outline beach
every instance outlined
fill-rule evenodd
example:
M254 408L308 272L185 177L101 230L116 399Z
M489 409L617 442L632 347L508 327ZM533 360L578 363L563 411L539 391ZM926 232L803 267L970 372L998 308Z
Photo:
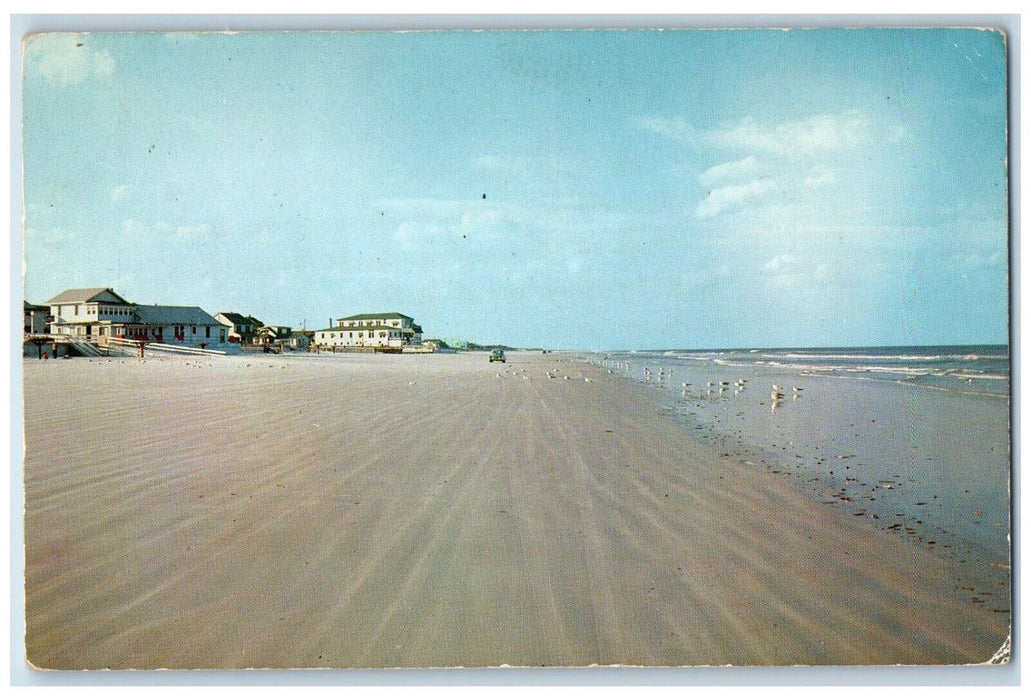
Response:
M486 353L392 356L345 354L176 358L106 358L24 362L26 654L32 666L51 669L347 668L639 665L643 666L976 664L988 662L1009 638L1009 560L958 557L835 505L824 505L794 477L763 468L755 458L676 418L668 393L626 378L601 364L529 352L509 354L507 363L488 363Z

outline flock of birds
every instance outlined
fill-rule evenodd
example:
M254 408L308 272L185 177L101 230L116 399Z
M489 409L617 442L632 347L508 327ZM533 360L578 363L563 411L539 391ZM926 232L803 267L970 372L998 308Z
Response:
M525 380L531 380L530 376L525 368L518 369L510 367L506 367L504 374L497 372L495 377L500 378L505 376L512 377L518 377ZM590 377L584 376L579 378L575 378L567 374L560 374L559 368L556 367L546 371L546 375L548 379L557 379L560 377L565 380L581 379L585 382L589 383L592 381Z
M682 396L713 400L724 396L733 387L733 395L736 396L745 391L749 379L742 377L733 382L726 380L706 382L705 391L695 394L693 384L685 381L680 384ZM655 370L645 365L642 369L644 382L663 386L669 386L675 373L674 370L660 367ZM776 411L787 397L787 388L774 382L770 395L771 410ZM581 380L588 383L592 381L590 377L584 376L575 377L563 372L557 367L546 370L545 376L550 380ZM497 372L496 377L501 378L505 376L516 377L526 380L532 379L525 368L517 368L508 366L503 373ZM628 376L633 372L630 362L607 362L609 375L619 371ZM791 400L798 400L804 389L799 386L791 386Z
M736 396L746 390L748 379L742 377L733 382L728 380L716 381L707 381L704 392L695 393L695 387L689 382L681 382L681 395L686 397L690 396L695 398L711 400L722 397L733 388L733 395ZM657 370L645 365L642 369L644 382L661 386L671 386L675 371L661 366ZM628 377L632 376L635 372L630 362L607 361L603 363L609 366L608 372L611 374L617 371ZM787 390L783 385L773 384L770 396L773 411L779 408L787 395ZM798 399L801 395L803 388L799 386L791 386L791 395L793 400Z
M709 381L706 386L705 397L711 397L715 394L722 395L730 389L730 381ZM784 387L778 384L772 384L772 391L770 395L774 409L778 407L786 396ZM748 380L740 377L734 384L734 396L744 391ZM682 395L687 396L691 394L692 384L688 382L682 382ZM803 391L802 387L792 386L792 398L797 399Z
M695 393L695 386L689 382L681 382L681 396L703 399L715 399L723 396L733 388L733 395L736 396L746 390L748 379L742 377L733 382L727 380L707 381L704 392ZM645 365L642 369L644 382L664 386L670 386L675 373L674 370L663 367L654 369ZM770 395L772 410L777 410L788 395L788 388L774 382ZM630 362L616 361L605 361L609 373L619 372L628 377L636 373ZM802 395L803 387L793 385L790 389L792 399L797 400Z

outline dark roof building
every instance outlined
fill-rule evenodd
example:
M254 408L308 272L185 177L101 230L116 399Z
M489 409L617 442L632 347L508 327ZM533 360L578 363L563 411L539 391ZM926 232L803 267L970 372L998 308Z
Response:
M148 306L141 305L136 307L136 322L147 325L184 325L217 326L221 325L216 319L198 307L152 305Z
M253 324L254 320L235 312L221 312L217 314L227 321L234 325L240 326L244 325Z

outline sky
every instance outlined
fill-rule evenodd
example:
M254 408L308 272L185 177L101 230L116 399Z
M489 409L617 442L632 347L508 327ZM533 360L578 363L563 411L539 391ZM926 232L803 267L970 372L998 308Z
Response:
M398 311L414 317L426 336L528 347L596 350L1006 343L1009 323L1006 47L1004 34L985 29L905 29L155 33L40 34L23 43L23 166L25 299L40 304L70 287L110 287L133 302L192 306L254 315L268 324L324 329L332 319L365 312Z

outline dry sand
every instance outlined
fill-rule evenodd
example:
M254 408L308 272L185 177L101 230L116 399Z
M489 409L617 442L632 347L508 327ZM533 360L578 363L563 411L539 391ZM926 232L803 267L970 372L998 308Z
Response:
M976 581L977 572L810 501L786 480L727 460L660 412L655 394L587 365L560 362L555 356L514 354L507 365L489 364L483 354L422 356L334 356L25 361L26 655L35 666L59 669L105 668L386 667L782 664L925 664L986 662L1008 637L1009 616L977 608L957 592L957 581Z

